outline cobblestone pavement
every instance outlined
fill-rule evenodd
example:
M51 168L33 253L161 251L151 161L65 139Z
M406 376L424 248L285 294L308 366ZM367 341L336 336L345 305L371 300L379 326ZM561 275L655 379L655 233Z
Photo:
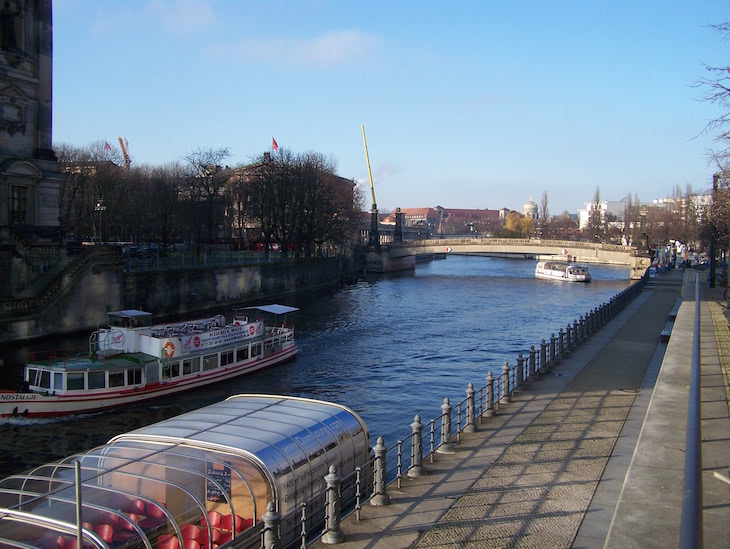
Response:
M440 547L570 547L575 537L635 398L657 345L657 334L661 332L679 295L679 283L655 292L606 346L583 369L479 480L414 546L421 549Z
M724 383L726 398L728 402L728 410L730 414L730 329L727 318L728 312L728 307L727 302L719 303L715 301L710 301L709 306L711 311L715 332L715 336L718 349L720 364Z

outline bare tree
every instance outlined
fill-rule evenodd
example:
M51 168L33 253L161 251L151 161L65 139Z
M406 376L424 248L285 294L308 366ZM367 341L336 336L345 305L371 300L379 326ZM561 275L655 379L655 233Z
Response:
M539 225L543 236L547 236L547 227L549 223L549 219L548 198L547 191L543 191L541 200L539 216Z
M720 149L713 152L713 156L721 171L726 168L730 157L730 66L718 67L705 66L708 76L701 78L694 85L703 90L702 100L718 105L722 111L719 116L708 123L705 128L705 133L716 133L715 141L720 144ZM723 40L730 38L730 22L709 26L720 34Z
M600 205L601 200L599 187L597 186L595 191L593 200L589 214L588 224L586 228L589 234L588 235L591 240L596 241L600 240L601 234L603 227L603 218Z
M228 148L216 149L194 149L183 157L188 167L187 179L183 195L187 200L187 213L186 218L192 239L196 244L196 250L199 254L204 243L211 244L231 236L224 227L227 199L225 191L229 170L223 167L224 161L230 154Z

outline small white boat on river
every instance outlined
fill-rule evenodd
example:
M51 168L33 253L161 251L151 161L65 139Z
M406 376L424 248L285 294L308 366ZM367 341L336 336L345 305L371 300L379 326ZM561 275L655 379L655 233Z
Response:
M536 278L555 280L561 280L573 282L591 282L591 276L586 265L557 261L541 261L536 264L535 275Z
M285 323L268 325L260 318L252 320L237 313L229 323L222 315L186 322L153 326L151 313L135 310L108 312L109 327L95 331L89 338L89 354L84 356L60 356L55 352L34 354L25 366L23 386L17 391L0 391L0 417L49 417L97 411L169 395L240 376L294 359L298 351L293 328ZM281 305L269 305L250 308L274 315L284 315L298 309Z

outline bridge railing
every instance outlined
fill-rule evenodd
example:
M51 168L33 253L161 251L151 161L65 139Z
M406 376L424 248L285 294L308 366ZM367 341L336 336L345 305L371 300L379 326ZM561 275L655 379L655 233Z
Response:
M626 246L614 244L598 243L569 240L555 240L535 238L500 238L480 236L475 236L471 237L466 236L462 237L455 237L433 238L426 240L419 240L396 242L388 243L392 247L424 247L436 245L473 244L546 247L547 246L561 248L599 249L608 251L627 252L637 252L638 249L634 246Z

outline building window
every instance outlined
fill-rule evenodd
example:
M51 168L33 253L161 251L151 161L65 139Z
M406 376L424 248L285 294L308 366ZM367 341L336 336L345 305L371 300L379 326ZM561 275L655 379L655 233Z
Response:
M27 187L19 186L11 186L10 191L10 223L17 224L23 224L27 222Z

